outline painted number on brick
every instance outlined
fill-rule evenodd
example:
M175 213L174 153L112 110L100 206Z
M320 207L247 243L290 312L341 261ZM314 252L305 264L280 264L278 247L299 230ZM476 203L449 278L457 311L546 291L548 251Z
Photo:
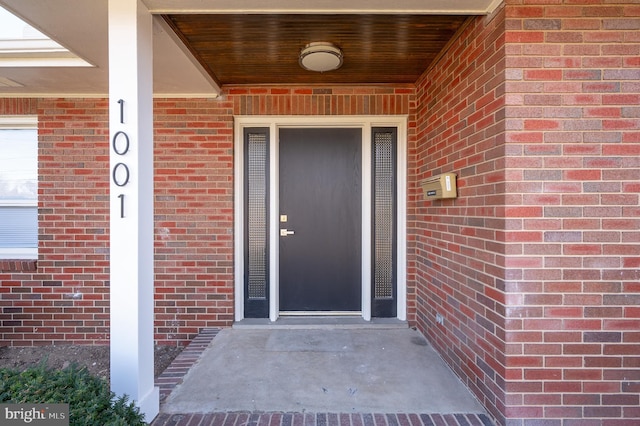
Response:
M130 147L130 141L128 135L123 131L117 131L112 138L112 148L115 153L120 156L126 155ZM112 179L116 186L123 187L127 185L129 181L130 175L129 169L126 163L122 162L118 162L113 168L112 173ZM117 197L120 201L120 218L125 218L125 195L120 193ZM124 100L120 99L118 103L120 107L120 124L124 124Z

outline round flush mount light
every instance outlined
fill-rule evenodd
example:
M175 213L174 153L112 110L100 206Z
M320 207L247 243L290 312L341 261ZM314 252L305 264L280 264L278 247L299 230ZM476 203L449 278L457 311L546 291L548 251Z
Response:
M318 72L325 72L339 69L343 62L343 55L341 50L333 44L325 42L315 42L309 44L300 52L299 61L300 66L306 70Z

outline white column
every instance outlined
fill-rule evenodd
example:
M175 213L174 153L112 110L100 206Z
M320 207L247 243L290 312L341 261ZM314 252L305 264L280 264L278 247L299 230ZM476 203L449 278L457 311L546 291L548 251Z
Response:
M110 335L111 361L111 390L118 395L127 394L145 415L146 422L150 422L159 413L159 391L154 385L153 293L154 273L153 250L153 131L152 74L152 16L140 0L109 0L109 115L110 137Z

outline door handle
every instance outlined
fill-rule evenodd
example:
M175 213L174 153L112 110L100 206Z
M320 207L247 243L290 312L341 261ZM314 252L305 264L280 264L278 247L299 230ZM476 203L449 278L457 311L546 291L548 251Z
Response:
M280 236L283 237L290 235L293 235L295 232L293 230L281 229L280 230Z

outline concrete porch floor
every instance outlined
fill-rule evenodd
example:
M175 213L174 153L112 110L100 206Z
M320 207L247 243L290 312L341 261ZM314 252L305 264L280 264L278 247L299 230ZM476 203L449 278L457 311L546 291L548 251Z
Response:
M154 426L174 424L203 425L243 424L306 425L335 424L390 425L394 424L423 425L492 425L486 411L444 363L422 335L399 322L387 321L367 323L357 319L333 319L319 320L288 318L273 325L244 321L233 328L201 334L158 379L161 390L161 412L154 422Z

